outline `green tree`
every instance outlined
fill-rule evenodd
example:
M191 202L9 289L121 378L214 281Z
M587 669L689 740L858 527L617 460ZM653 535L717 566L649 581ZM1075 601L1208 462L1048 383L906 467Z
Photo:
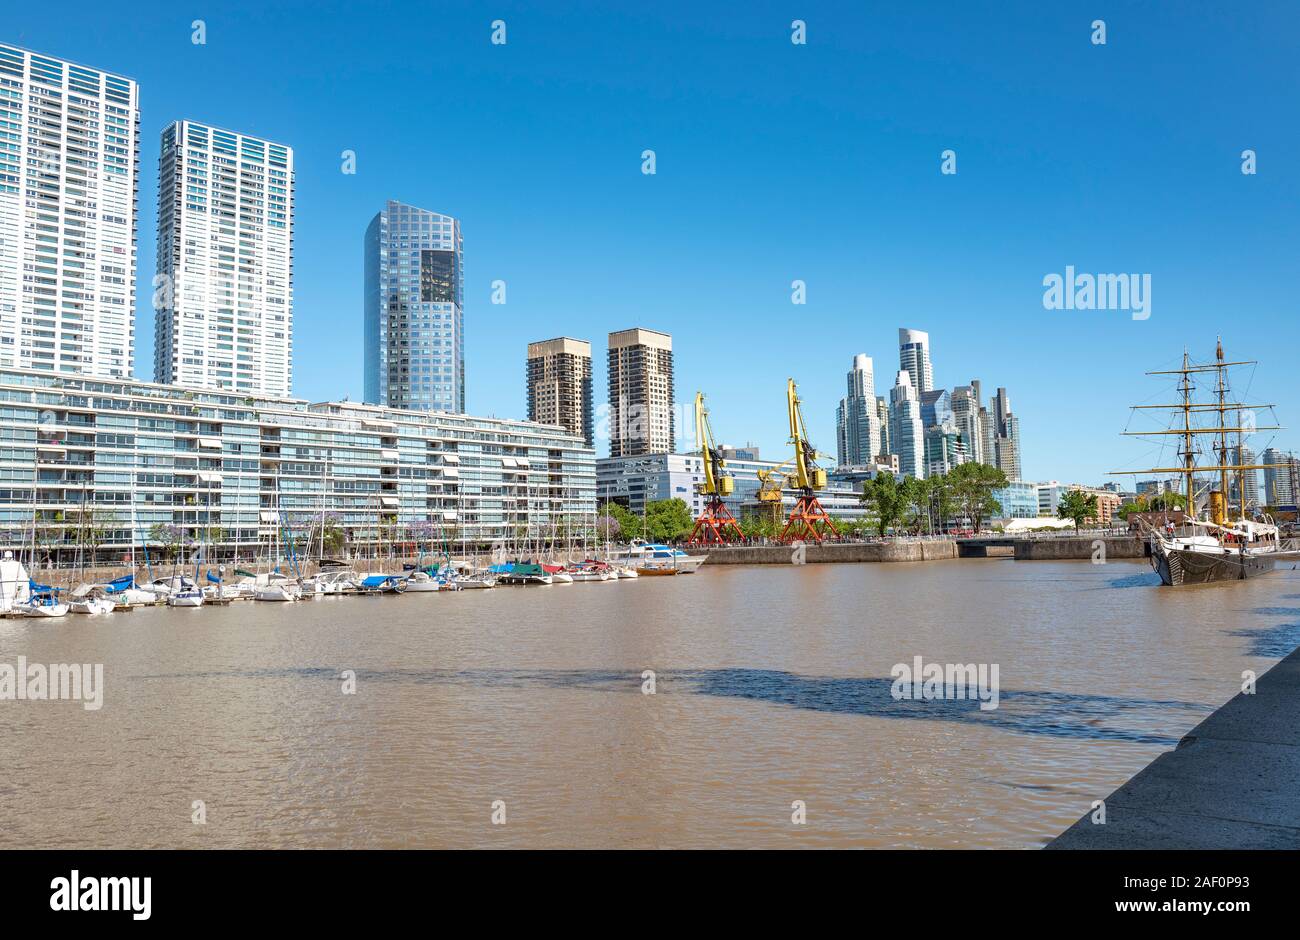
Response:
M912 535L920 534L929 516L931 485L926 479L907 476L903 479L900 490L905 502L905 524Z
M171 524L157 523L150 528L149 533L150 540L158 545L165 560L169 560L174 556L184 540L184 533L181 528Z
M933 530L942 531L945 524L958 514L959 506L954 487L947 473L925 478L928 499L928 509Z
M995 516L1003 510L1000 502L994 498L993 493L1008 486L1009 482L1004 471L990 465L973 462L958 464L943 478L955 512L969 519L975 532L980 532L984 521Z
M1088 519L1097 517L1098 503L1096 494L1090 493L1086 494L1078 490L1070 490L1059 499L1057 515L1060 519L1073 521L1077 534L1082 523Z
M871 532L877 528L877 523L875 519L866 517L862 517L854 519L837 520L836 524L842 536L854 537L864 533Z
M84 546L89 563L93 564L99 549L107 540L112 531L118 524L115 514L110 510L90 507L73 510L69 517L69 524L75 533L74 537Z
M875 514L878 533L883 537L888 530L899 522L908 506L908 497L903 488L891 473L877 473L875 477L863 483L862 502Z
M617 503L610 502L603 505L599 511L601 515L607 515L617 523L617 529L611 533L611 538L621 538L627 540L641 538L643 529L641 517L632 513L629 509Z
M1171 511L1186 508L1187 500L1185 494L1170 491L1161 493L1153 497L1150 502L1150 510L1155 511Z
M1134 501L1123 504L1117 512L1118 516L1126 521L1135 513L1140 513L1149 511L1149 505L1145 496L1138 495Z
M743 535L749 538L764 538L773 539L779 534L780 526L774 524L772 520L762 514L756 513L744 516L738 521Z
M647 504L645 516L645 525L646 537L653 541L669 541L687 538L692 530L694 522L689 506L680 497L666 500L653 501Z

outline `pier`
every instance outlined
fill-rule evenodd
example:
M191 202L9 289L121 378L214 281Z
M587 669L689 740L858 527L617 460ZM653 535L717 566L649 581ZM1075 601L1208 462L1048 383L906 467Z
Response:
M1106 824L1093 823L1091 811L1047 846L1051 849L1300 849L1300 654L1298 648L1257 679L1255 695L1238 694L1187 734L1173 751L1163 754L1105 799Z

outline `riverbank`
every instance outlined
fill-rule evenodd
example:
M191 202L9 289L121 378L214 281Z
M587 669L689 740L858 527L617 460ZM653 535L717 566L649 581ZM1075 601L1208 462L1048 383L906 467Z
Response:
M1300 849L1300 721L1300 648L1279 662L1258 679L1254 695L1238 694L1182 738L1176 749L1160 756L1105 800L1105 825L1093 823L1091 811L1046 847L1054 849Z

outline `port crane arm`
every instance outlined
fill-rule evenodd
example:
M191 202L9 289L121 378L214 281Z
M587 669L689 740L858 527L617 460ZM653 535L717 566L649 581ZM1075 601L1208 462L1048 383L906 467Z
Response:
M787 477L787 484L799 492L795 506L780 537L781 541L793 541L808 538L821 542L826 530L838 536L838 532L815 493L827 487L827 472L817 465L818 458L826 456L819 453L809 440L795 381L791 377L787 383L787 413L790 431L790 442L794 448L794 472ZM779 490L775 498L779 498Z
M703 467L704 481L700 491L706 495L718 494L725 464L720 450L716 447L712 433L707 410L704 404L704 396L702 392L697 392L695 403L696 438L700 445Z
M724 502L724 497L732 496L735 486L734 478L726 473L722 450L715 443L702 391L697 393L695 400L695 421L697 442L699 443L703 475L703 481L696 485L698 491L705 499L705 506L695 523L689 540L689 544L718 544L743 538L742 531Z

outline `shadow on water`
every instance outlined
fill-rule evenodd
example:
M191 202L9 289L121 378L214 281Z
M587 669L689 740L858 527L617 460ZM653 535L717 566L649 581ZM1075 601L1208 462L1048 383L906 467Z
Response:
M699 695L750 701L817 712L879 718L976 724L1007 732L1066 738L1174 746L1181 736L1168 733L1192 716L1212 711L1209 706L1191 702L1031 690L1000 691L998 708L981 711L973 689L967 699L900 700L892 697L892 678L805 676L782 671L746 668L658 671L656 693ZM597 670L400 670L356 671L359 681L472 686L483 688L528 689L545 688L641 694L642 676L637 672ZM340 679L338 669L308 668L142 676L147 679Z
M1158 586L1161 582L1158 574L1152 570L1144 573L1111 579L1105 583L1107 588L1125 588Z
M1249 653L1257 657L1282 659L1292 652L1300 645L1300 622L1278 624L1268 627L1236 629L1227 631L1228 635L1249 640ZM1291 617L1300 616L1300 608L1286 607L1261 607L1252 609L1250 612L1258 615Z

